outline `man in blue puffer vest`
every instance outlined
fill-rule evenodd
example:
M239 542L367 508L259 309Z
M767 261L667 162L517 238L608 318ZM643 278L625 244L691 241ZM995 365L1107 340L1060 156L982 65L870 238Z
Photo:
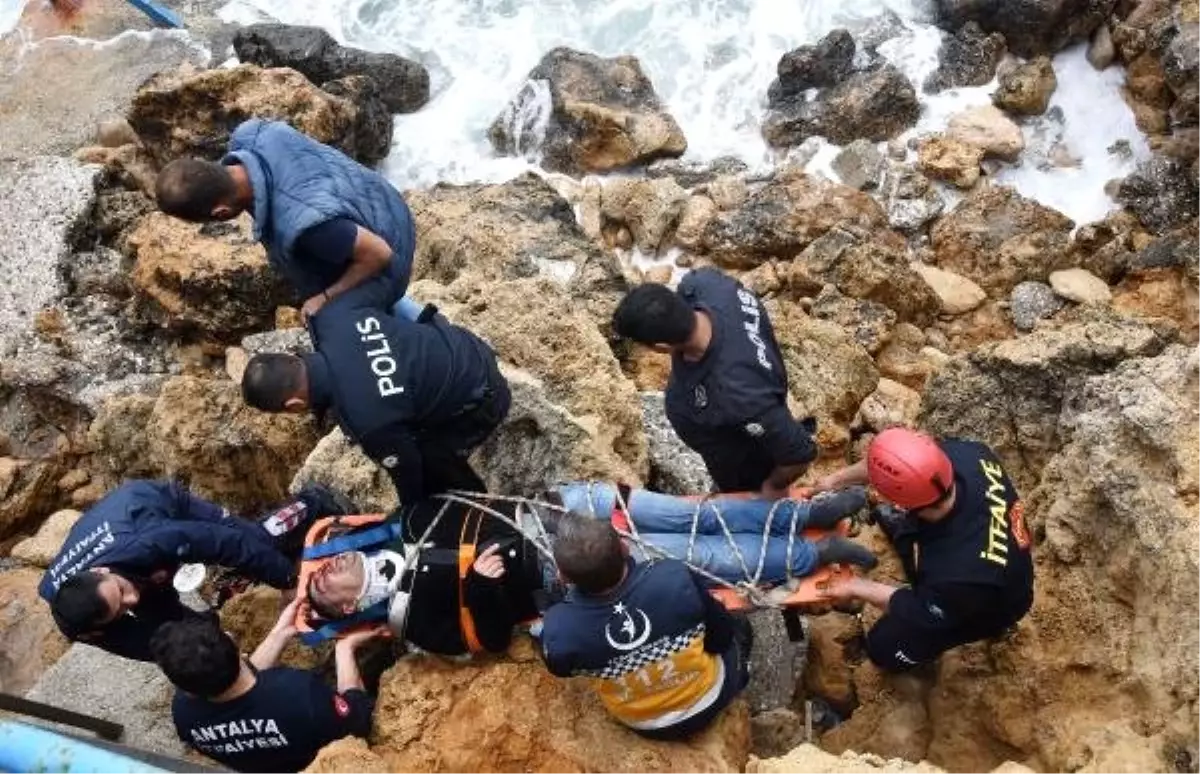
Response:
M161 624L195 615L183 604L171 581L181 564L196 563L223 566L279 589L292 589L296 580L295 562L288 554L298 555L307 526L317 517L346 511L348 505L324 487L311 486L257 522L235 517L220 506L190 494L180 483L168 481L129 480L102 498L78 519L41 581L38 592L50 605L55 622L67 638L83 641L123 657L150 661L149 639Z
M283 122L251 119L238 126L231 136L228 154L218 163L189 157L169 163L157 177L156 196L160 210L172 216L198 223L230 220L248 210L254 219L254 237L265 245L271 265L286 277L304 298L302 314L312 316L329 300L381 273L389 277L396 311L414 316L419 309L410 301L400 305L410 279L416 235L411 214L401 195L386 179L337 150L315 141Z

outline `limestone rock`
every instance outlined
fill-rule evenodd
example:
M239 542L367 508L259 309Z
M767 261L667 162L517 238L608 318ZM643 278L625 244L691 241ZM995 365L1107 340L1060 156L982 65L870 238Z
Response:
M846 29L834 29L814 45L801 46L784 54L777 66L777 79L772 84L769 97L776 102L797 96L808 89L834 86L847 78L853 70L856 42Z
M770 756L781 756L800 745L805 737L804 721L797 712L788 708L779 708L756 714L751 716L751 733L753 754L750 761L755 761L755 755Z
M997 108L990 104L962 110L951 117L945 133L947 137L982 149L986 157L993 157L1008 161L1016 161L1026 145L1020 127Z
M790 260L814 240L835 227L857 227L870 231L886 227L886 217L879 205L867 194L804 173L794 168L785 168L776 172L770 180L752 191L745 204L732 212L719 212L705 223L697 250L725 268L751 268L771 258Z
M938 68L924 81L923 90L927 93L935 93L952 88L968 86L983 86L992 80L999 64L1005 53L1005 40L1003 35L996 33L986 34L975 21L969 21L953 34L944 37L938 53Z
M248 357L263 353L279 353L283 352L301 355L313 352L312 342L307 330L302 327L296 327L251 334L241 339L241 347Z
M1076 268L1052 272L1049 277L1049 282L1055 293L1071 301L1087 304L1102 304L1111 301L1111 291L1105 282L1086 270Z
M106 403L90 429L91 440L111 472L118 477L152 476L177 478L187 483L196 493L247 515L285 499L289 481L317 440L309 416L262 413L243 404L239 385L226 380L211 380L182 376L167 381L157 398L138 396L113 399Z
M152 213L143 220L129 237L130 248L136 260L132 278L140 313L162 326L179 333L201 333L220 338L228 338L266 326L273 320L276 306L292 297L280 277L270 268L264 248L251 236L249 216L243 216L236 221L198 226L158 213Z
M945 206L945 201L927 177L912 166L894 161L888 161L880 187L882 202L887 214L889 226L907 234L920 234L928 224L941 214Z
M937 365L923 355L922 351L925 347L926 338L921 329L909 323L900 323L895 328L887 343L876 355L876 363L881 375L907 386L919 392L924 390L926 382L931 374L937 370Z
M944 435L969 437L988 443L998 454L1020 490L1030 490L1043 466L1062 443L1057 420L1069 387L1079 379L1109 370L1125 359L1158 355L1169 342L1151 326L1115 315L1101 307L1079 307L1077 314L1055 327L1042 327L1027 336L982 347L968 355L956 357L932 378L924 393L920 424L932 432Z
M881 377L875 391L865 399L859 409L859 416L862 425L877 432L893 426L915 426L921 403L921 394L900 383Z
M0 86L0 156L68 155L80 146L91 145L94 128L99 120L125 112L141 83L156 73L173 70L184 64L204 65L208 55L186 36L160 31L139 35L122 35L97 46L93 41L57 35L30 46L14 33L0 42L0 71L7 73Z
M36 681L67 649L69 643L59 632L52 618L48 605L38 596L37 587L41 579L41 572L26 568L0 571L0 691L13 696L22 696Z
M833 284L826 284L814 300L808 314L817 319L833 322L851 333L856 342L874 356L887 342L898 319L896 312L878 302L845 297Z
M399 501L395 488L385 470L368 458L358 445L352 444L339 428L334 428L318 442L295 475L289 487L289 492L294 495L307 484L316 483L330 487L344 494L363 511L369 513L389 513L398 506Z
M831 167L838 175L843 184L859 190L870 190L878 188L885 168L885 159L873 142L860 138L848 144L840 151L831 163Z
M13 546L11 553L12 557L37 567L46 568L57 554L71 529L82 514L78 510L64 509L54 513L43 523L34 536L22 540Z
M837 755L825 751L811 744L802 744L785 755L779 757L763 759L752 757L746 768L747 774L782 774L799 771L826 774L850 774L856 772L940 772L944 770L926 762L915 763L895 758L884 758L870 753L862 754L847 752Z
M945 314L955 315L964 313L976 308L986 300L987 295L977 284L966 278L951 272L921 263L914 263L913 268L935 292L941 304L941 311Z
M1050 57L1041 56L1003 72L999 80L999 88L992 95L993 103L998 107L1015 115L1025 116L1040 115L1046 111L1049 105L1050 98L1057 86L1057 80Z
M242 652L251 653L267 636L276 623L285 604L279 590L264 585L257 585L231 598L220 610L221 627L233 637ZM319 669L331 653L332 647L328 644L315 648L306 646L294 639L283 649L279 662L282 665L299 669Z
M793 72L785 65L796 52L790 52L781 60L778 79L769 90L769 111L763 123L763 133L768 143L775 147L797 146L810 137L822 136L837 144L843 145L860 138L876 141L886 140L915 124L919 113L919 102L911 82L892 64L883 64L864 70L843 74L842 68L836 67L828 74L839 79L822 87L810 86L811 74L804 70ZM805 92L810 88L819 88L811 101Z
M1178 227L1195 218L1200 210L1197 197L1197 182L1186 166L1175 160L1156 156L1138 166L1135 172L1122 181L1116 198L1132 211L1151 233L1160 234Z
M383 676L376 712L373 750L394 770L445 771L726 771L742 769L748 756L749 726L745 705L739 702L728 709L709 729L685 743L647 741L611 719L585 680L562 681L549 675L527 641L519 640L510 650L510 659L454 664L427 655L404 659Z
M879 375L869 354L839 326L809 317L793 304L770 300L765 305L771 318L789 375L790 393L799 406L798 417L815 416L818 421L817 439L822 448L833 448L846 440L845 430L862 402L877 387Z
M267 23L240 28L234 37L234 48L241 62L267 68L287 67L298 71L316 85L354 75L367 75L376 82L383 102L390 113L408 113L416 111L428 101L430 88L428 71L420 64L395 54L371 52L338 44L330 34L321 28Z
M1116 54L1108 24L1101 24L1096 29L1090 42L1086 55L1090 64L1097 70L1104 70L1113 63Z
M980 163L983 157L983 149L964 142L941 137L934 137L921 144L918 150L918 165L921 172L932 178L944 181L963 189L970 189L978 182L980 175Z
M370 749L366 741L357 737L344 737L323 748L311 764L304 770L305 774L337 774L341 772L358 772L362 774L387 774L392 770L381 756Z
M938 311L939 303L936 293L913 267L904 251L882 241L871 239L871 235L863 229L835 227L819 237L800 253L784 271L784 280L793 292L802 295L813 295L826 284L832 284L845 295L882 304L895 311L900 319L927 324Z
M263 69L250 64L232 68L156 76L145 83L134 98L127 118L141 138L149 154L160 165L183 155L217 159L225 152L231 131L244 120L255 118L285 121L318 141L334 146L366 165L380 161L390 149L392 125L378 123L379 111L317 88L296 71L287 68ZM374 126L378 131L364 134L363 126Z
M61 456L48 456L42 459L23 459L8 457L0 457L0 540L33 524L54 510L59 499L56 483L67 467Z
M651 490L669 494L692 495L710 492L713 488L713 482L700 455L686 446L674 432L665 414L664 395L660 392L642 392L641 396L643 419L647 438L650 472L647 484Z
M620 296L629 288L616 257L603 250L580 229L569 203L539 176L527 174L500 185L437 186L428 190L411 192L407 199L420 235L414 259L413 278L448 284L468 274L478 282L542 277L570 294L573 304L586 307L598 325L607 326ZM412 296L422 302L430 301L416 293Z
M936 0L937 24L944 29L953 30L970 21L976 21L985 31L1002 33L1009 49L1018 56L1029 57L1054 53L1073 40L1085 39L1105 21L1115 4L1115 0L1032 0L1017 7L1005 0Z
M972 280L989 293L1004 294L1022 280L1045 280L1049 273L1063 265L1073 222L1060 213L1023 197L1010 188L994 186L976 190L952 212L938 220L931 230L931 239L939 267L962 275Z
M1038 321L1052 316L1065 305L1062 299L1058 297L1050 286L1040 282L1028 281L1019 283L1013 288L1010 298L1010 311L1014 325L1021 331L1033 330Z
M569 173L602 172L647 163L660 158L681 156L687 148L686 140L674 118L665 109L636 57L627 55L608 59L562 47L549 51L527 77L526 85L491 126L489 136L498 153L511 155L539 151L544 168Z
M686 204L690 197L672 177L646 180L631 179L614 181L603 187L601 205L602 228L611 227L615 224L627 226L638 249L647 255L655 255L667 247Z
M1194 345L1200 336L1200 317L1198 305L1197 278L1194 266L1190 269L1164 267L1132 271L1124 276L1113 292L1112 306L1123 313L1146 318L1158 318L1172 321L1180 330L1183 341Z

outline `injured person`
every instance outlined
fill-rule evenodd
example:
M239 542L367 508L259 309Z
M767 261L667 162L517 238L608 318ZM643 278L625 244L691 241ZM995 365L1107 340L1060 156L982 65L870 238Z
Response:
M638 562L664 556L684 560L696 568L733 584L754 580L766 586L809 575L825 565L848 564L871 568L877 560L868 550L832 532L840 522L863 507L867 497L861 488L811 500L770 501L732 496L698 500L589 482L561 485L538 501L499 497L435 498L405 506L387 517L347 517L322 520L312 527L301 570L300 590L303 600L297 625L310 645L358 626L387 621L396 634L422 650L448 655L507 649L514 625L535 619L564 593L549 552L557 522L565 511L613 521L621 530L637 534L629 549ZM831 532L814 542L799 533L809 528Z

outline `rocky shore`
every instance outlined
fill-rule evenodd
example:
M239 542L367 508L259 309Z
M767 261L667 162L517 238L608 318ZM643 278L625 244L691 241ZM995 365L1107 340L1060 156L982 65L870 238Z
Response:
M983 440L997 450L1022 492L1035 541L1037 599L1012 637L950 651L928 676L885 677L866 661L858 641L866 621L834 613L807 620L808 641L797 648L772 614L759 614L758 679L748 698L690 744L650 743L612 723L584 685L551 679L522 640L506 658L461 665L426 656L405 658L385 675L372 739L332 745L312 771L464 770L839 771L1198 770L1198 564L1197 307L1198 21L1196 0L1030 0L936 0L944 35L937 71L915 84L877 51L898 19L829 34L784 56L762 98L761 130L781 161L765 173L733 159L693 164L686 138L636 57L548 50L508 107L480 132L499 154L538 155L543 170L503 182L407 190L419 237L411 293L490 341L514 390L509 420L477 453L476 466L493 490L523 494L560 480L593 477L692 493L707 486L702 465L666 428L660 403L668 366L660 356L612 344L608 317L628 287L711 264L733 273L765 300L787 361L795 410L819 418L820 473L857 457L869 435L898 422ZM215 20L216 3L181 3L193 33L156 32L118 0L96 0L66 21L31 2L17 30L0 40L0 199L0 686L0 691L37 696L130 723L129 743L180 754L171 733L139 732L165 719L166 685L149 681L135 708L111 704L117 683L150 678L85 646L67 647L35 592L38 575L79 512L125 476L171 476L247 515L313 479L333 484L372 511L395 505L391 483L337 432L321 437L307 417L262 414L244 407L236 381L249 353L308 347L294 299L272 272L246 221L199 228L156 213L151 193L156 169L179 155L218 157L234 125L250 117L281 119L371 165L394 146L392 114L419 111L430 98L430 74L420 61L342 46L322 30L266 24L237 28ZM1056 77L1052 56L1083 40L1094 68L1123 68L1126 99L1154 155L1109 188L1114 208L1103 220L1083 224L994 180L1001 171L1028 162L1024 129L1070 81ZM943 128L902 142L930 93L996 82L992 103L951 115ZM226 623L249 649L275 618L274 592L254 591L226 606ZM800 149L813 136L838 144L833 180L806 170ZM819 698L845 722L805 739L804 701ZM902 571L877 534L858 537L882 556L878 577L899 580ZM316 664L321 655L294 649L288 657Z

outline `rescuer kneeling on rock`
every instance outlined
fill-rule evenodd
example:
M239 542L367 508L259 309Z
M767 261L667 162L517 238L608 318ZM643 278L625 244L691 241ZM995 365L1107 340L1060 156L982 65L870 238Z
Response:
M260 354L249 360L241 385L247 404L268 412L334 411L343 433L389 473L403 502L411 502L453 489L483 492L486 486L466 461L471 451L488 437L508 413L511 396L492 349L474 334L449 322L428 305L415 319L386 313L391 292L386 279L372 278L328 303L311 319L310 328L316 352L303 357L289 354Z
M838 600L859 599L886 612L866 635L868 657L882 669L901 670L932 661L940 654L959 645L1000 636L1027 613L1033 602L1031 539L1017 492L995 454L982 443L955 439L937 440L907 428L891 428L879 434L871 443L865 459L817 482L817 490L831 490L854 484L869 483L880 497L903 511L884 506L875 510L875 520L898 552L911 587L898 587L858 577L832 586L828 593Z
M215 615L195 617L161 626L149 644L155 660L177 691L172 704L172 718L181 741L237 772L295 772L309 765L323 746L350 734L364 738L370 733L374 699L366 692L355 654L367 642L386 634L386 626L377 626L348 634L335 645L336 690L325 683L317 672L277 666L281 653L297 633L294 623L298 602L294 601L284 609L273 629L248 659L243 657L233 639L224 631Z

